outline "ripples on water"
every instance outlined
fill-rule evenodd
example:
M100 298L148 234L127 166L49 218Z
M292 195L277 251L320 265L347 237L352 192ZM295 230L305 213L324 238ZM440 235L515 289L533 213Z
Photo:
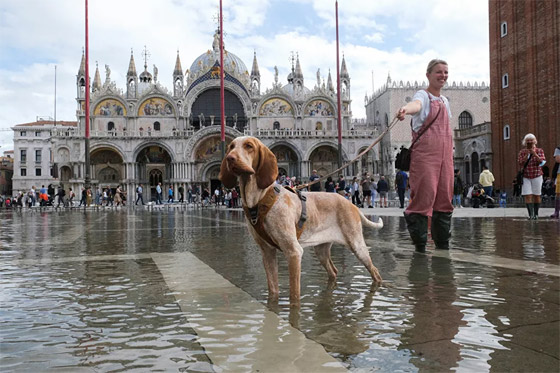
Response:
M0 260L1 291L0 318L1 366L3 370L39 371L51 367L92 367L101 371L142 370L213 371L213 367L188 322L204 323L204 309L186 319L153 262L149 260L94 261L39 264L14 260L51 259L98 255L191 251L225 278L267 305L266 279L259 250L243 225L241 212L205 212L115 213L28 215L25 222L16 216L10 218L8 226L0 232ZM523 355L516 352L526 335L518 328L528 322L553 320L558 310L558 279L413 253L402 218L384 218L386 225L382 230L364 232L373 260L384 278L385 285L375 290L366 270L348 250L339 246L333 247L332 256L339 273L335 284L328 284L326 273L310 249L305 252L302 265L302 305L299 311L290 310L288 299L288 271L285 259L279 254L280 302L268 306L314 340L351 370L412 371L420 370L441 371L456 369L483 371L522 366ZM454 219L454 242L462 251L558 264L558 250L553 247L556 232L526 227L526 222L494 219ZM542 370L552 365L545 360ZM532 363L539 364L540 354Z
M89 366L102 371L118 371L134 369L172 371L213 371L210 363L172 295L166 294L167 288L151 259L141 261L111 262L99 261L32 266L2 266L2 301L0 317L2 355L1 370L38 371L68 367Z

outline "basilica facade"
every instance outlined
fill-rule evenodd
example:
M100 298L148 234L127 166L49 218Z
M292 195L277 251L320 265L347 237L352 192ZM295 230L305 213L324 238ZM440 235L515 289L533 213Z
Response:
M211 47L194 60L184 73L178 52L173 74L173 87L163 87L158 80L158 70L155 64L149 72L146 57L143 71L137 75L135 59L131 53L125 88L118 88L112 80L110 67L106 65L104 82L97 66L91 89L90 122L90 173L93 185L114 188L119 184L129 191L135 191L137 184L143 184L148 198L153 197L157 183L174 186L175 191L180 185L196 185L213 189L220 185L218 178L221 156L219 35L217 31ZM298 57L292 58L291 72L282 83L276 67L273 85L266 89L262 88L256 52L253 58L251 72L239 57L224 48L225 118L226 143L239 136L248 135L256 136L271 149L277 158L280 173L306 181L312 170L325 174L338 168L337 116L336 93L330 72L326 78L318 71L311 88L306 84ZM35 184L59 183L79 190L84 184L85 168L85 59L83 55L77 78L77 126L49 127L50 153L50 176L35 180ZM378 131L365 125L355 125L351 118L351 84L344 58L341 65L342 129L342 160L352 159L371 143ZM365 161L345 171L349 176L371 166L371 161ZM17 187L23 190L28 187L25 177L19 177ZM16 141L20 128L14 126Z

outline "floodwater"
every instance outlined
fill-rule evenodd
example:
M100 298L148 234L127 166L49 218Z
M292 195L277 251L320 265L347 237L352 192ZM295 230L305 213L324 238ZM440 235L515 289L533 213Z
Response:
M452 252L414 253L402 217L384 217L385 228L364 231L373 261L386 282L376 289L365 269L346 248L333 246L332 256L339 273L335 284L328 284L325 271L309 248L303 256L300 310L288 307L288 273L286 261L279 255L280 300L276 305L267 303L267 285L260 252L247 230L241 212L228 210L171 209L158 211L124 209L115 211L10 212L0 213L0 371L186 371L190 372L235 371L276 371L275 366L257 363L269 355L298 362L283 370L314 371L301 362L325 354L318 366L359 371L531 371L554 372L560 371L559 224L551 220L534 223L523 219L453 218ZM321 347L300 358L284 345L259 343L270 330L261 326L271 316L278 319L275 329L286 333L272 338L279 341L291 333L301 333L307 348ZM219 295L209 285L223 281ZM171 267L179 268L178 274L169 272Z

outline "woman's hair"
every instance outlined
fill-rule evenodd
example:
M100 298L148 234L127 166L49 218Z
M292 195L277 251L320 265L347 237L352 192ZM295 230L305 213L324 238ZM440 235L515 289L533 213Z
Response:
M537 142L537 140L534 134L530 133L526 134L522 141L522 146L526 146L526 144L527 140L531 139L535 140L535 145Z
M446 61L439 59L434 59L430 61L427 67L427 73L430 73L433 68L438 64L443 64L447 66L448 65Z

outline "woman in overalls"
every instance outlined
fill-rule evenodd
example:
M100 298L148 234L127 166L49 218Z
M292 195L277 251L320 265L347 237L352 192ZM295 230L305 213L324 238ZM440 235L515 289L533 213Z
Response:
M432 217L431 230L436 249L449 249L451 219L453 208L452 204L454 177L453 156L453 141L450 123L451 114L448 99L440 94L448 78L448 65L444 60L433 59L428 65L426 74L429 83L428 88L417 92L409 103L399 109L397 116L399 120L404 120L406 114L412 115L412 136L414 140L422 133L419 139L411 149L412 153L409 179L412 201L404 213L405 218L411 238L415 245L416 251L425 252L428 232L428 216Z

